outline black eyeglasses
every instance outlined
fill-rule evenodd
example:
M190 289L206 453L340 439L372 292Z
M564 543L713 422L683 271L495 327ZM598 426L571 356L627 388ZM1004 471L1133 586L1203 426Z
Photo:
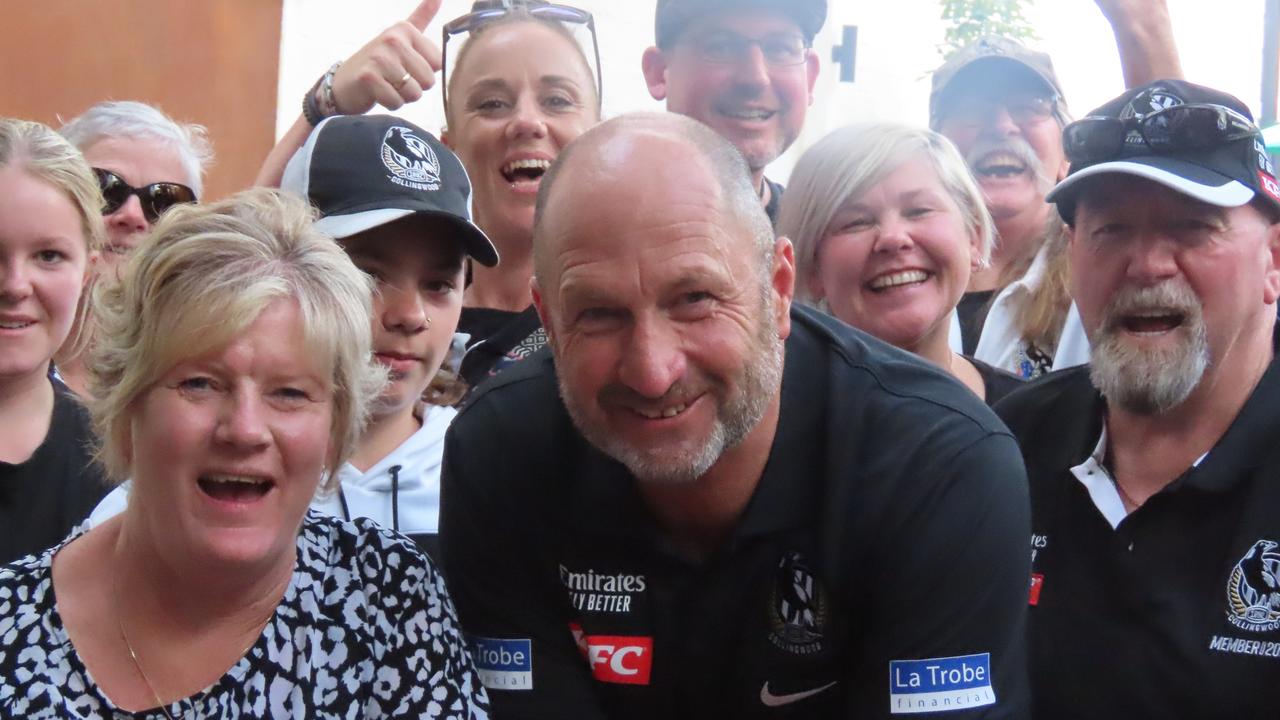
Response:
M182 184L166 182L155 183L136 188L129 185L118 175L108 170L97 168L93 168L104 199L103 215L109 215L120 209L128 200L130 196L136 195L139 199L143 215L149 223L154 223L164 211L177 204L196 202L196 195L192 189Z
M759 47L763 58L766 64L773 67L788 67L804 64L809 45L802 36L791 33L779 33L757 38L748 37L726 31L718 31L691 38L688 42L698 56L705 62L716 64L737 64L747 57L752 47Z
M597 102L601 101L603 88L600 67L600 54L593 16L590 12L574 7L533 0L497 0L496 4L487 2L476 2L473 8L489 4L493 7L482 7L445 24L442 30L442 47L441 86L443 107L448 117L447 70L448 44L450 37L473 31L514 11L523 11L538 19L585 26L590 33L595 61L594 71L597 88Z
M1085 165L1116 158L1121 154L1134 130L1150 151L1159 154L1206 149L1260 135L1258 127L1245 116L1228 107L1210 104L1184 104L1169 107L1138 118L1086 117L1065 127L1063 134L1064 154L1074 164Z

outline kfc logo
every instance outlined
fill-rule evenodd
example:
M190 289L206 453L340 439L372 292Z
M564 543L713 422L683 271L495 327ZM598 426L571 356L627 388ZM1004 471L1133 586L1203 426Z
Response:
M1031 578L1029 599L1029 603L1032 607L1038 605L1040 595L1043 584L1043 575L1038 573L1033 573Z
M578 624L573 623L570 627L579 648L590 664L593 677L598 681L620 684L649 685L650 680L653 650L652 637L625 636L585 635Z
M1280 202L1280 186L1274 178L1260 171L1258 175L1262 189L1275 200Z

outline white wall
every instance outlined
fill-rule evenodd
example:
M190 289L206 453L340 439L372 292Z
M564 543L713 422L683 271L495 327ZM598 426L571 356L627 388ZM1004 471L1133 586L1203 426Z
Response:
M937 0L831 0L828 22L814 44L823 64L815 102L800 140L770 169L770 176L783 181L802 149L835 127L866 119L926 123L930 72L942 62L936 48L943 36ZM386 26L410 13L418 0L380 0L356 3L345 0L284 0L277 131L285 130L298 114L302 95L333 61L347 57ZM1187 79L1236 94L1257 113L1260 101L1260 75L1264 0L1167 0ZM1080 116L1124 90L1111 30L1093 0L1037 0L1028 13L1040 33L1037 46L1051 54L1074 115ZM640 55L653 39L654 0L567 0L594 13L601 43L606 117L632 110L662 109L648 96L640 70ZM839 83L830 59L842 25L858 25L858 52L855 84ZM444 124L438 89L433 89L423 100L397 113L434 132ZM442 23L470 10L471 0L443 0L441 11L425 32L438 45Z

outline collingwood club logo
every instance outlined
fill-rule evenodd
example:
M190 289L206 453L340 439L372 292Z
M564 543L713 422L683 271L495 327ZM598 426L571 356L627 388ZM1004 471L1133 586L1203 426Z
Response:
M1141 93L1130 101L1122 110L1119 118L1123 120L1135 119L1140 120L1150 114L1172 107L1184 104L1183 100L1164 88L1157 86ZM1133 128L1125 135L1125 145L1145 145L1145 141L1137 128Z
M409 128L401 126L392 126L384 136L381 148L381 158L384 165L392 174L388 179L397 184L415 189L434 192L440 188L440 163L432 148Z
M1232 625L1245 630L1257 632L1267 632L1280 628L1280 552L1276 552L1280 545L1276 541L1259 539L1236 564L1229 577L1227 585L1228 606L1227 619Z
M1155 87L1141 93L1130 101L1120 113L1120 119L1142 118L1153 113L1172 107L1184 104L1183 100L1162 87Z
M776 646L791 653L805 655L819 652L825 648L824 633L828 610L828 601L825 591L803 557L796 552L789 552L780 561L775 576L775 583L771 598L769 639Z

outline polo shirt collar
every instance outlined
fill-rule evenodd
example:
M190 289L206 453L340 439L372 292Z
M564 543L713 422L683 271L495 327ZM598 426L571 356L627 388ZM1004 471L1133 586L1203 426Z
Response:
M827 404L829 369L815 360L818 354L811 351L797 351L799 344L811 342L809 337L797 337L789 343L783 378L778 426L763 474L737 528L732 535L734 540L812 524L826 473L826 427L823 421ZM793 332L800 334L804 329L793 318ZM856 402L856 398L845 398L846 402Z
M1248 471L1262 464L1275 445L1275 433L1280 424L1280 322L1273 331L1273 358L1260 380L1225 433L1206 454L1197 459L1191 468L1167 487L1174 489L1185 486L1211 492L1224 492L1231 489L1248 475ZM1105 488L1096 474L1087 483L1081 476L1089 477L1088 471L1096 468L1104 472L1107 485L1112 483L1110 474L1102 463L1106 448L1105 406L1099 403L1100 436L1093 453L1070 470L1085 486L1098 509L1114 528L1124 516L1122 503L1119 517L1113 521L1114 510L1111 506L1109 495L1116 495L1114 487Z
M1273 358L1260 380L1225 433L1195 468L1178 481L1209 492L1225 492L1246 478L1248 471L1262 465L1276 449L1276 430L1280 425L1280 349L1280 322L1273 331Z

